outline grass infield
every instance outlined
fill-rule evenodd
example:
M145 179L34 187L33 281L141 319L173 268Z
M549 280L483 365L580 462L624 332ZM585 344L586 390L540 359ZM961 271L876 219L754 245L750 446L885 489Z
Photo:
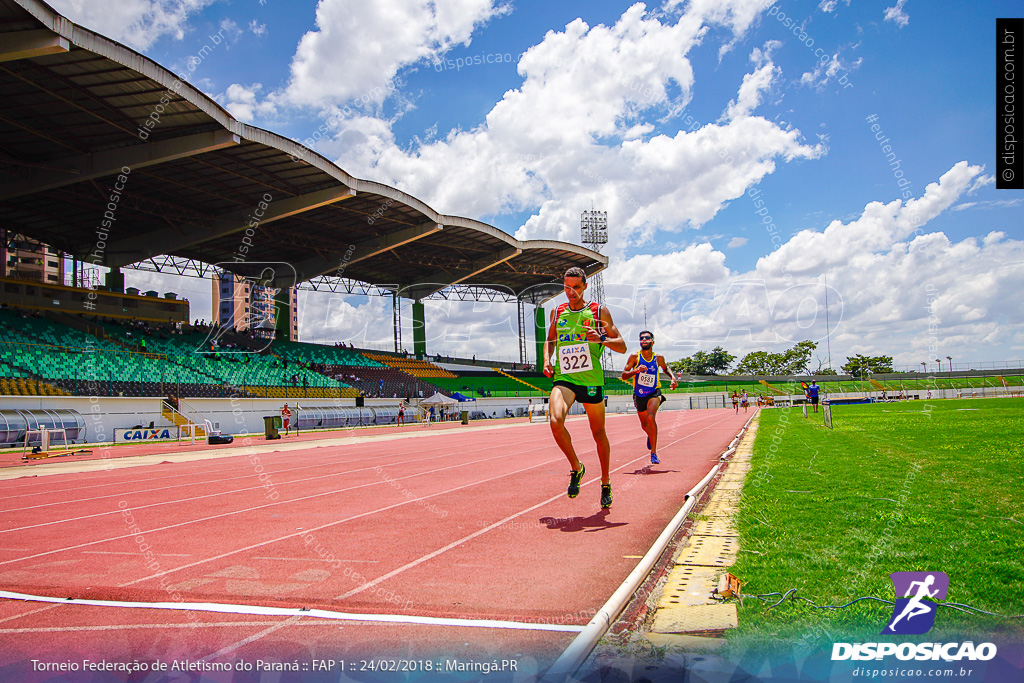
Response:
M864 595L894 600L894 590L888 575L894 571L942 571L949 575L948 602L960 603L1004 615L1024 615L1024 398L921 401L833 407L835 430L823 428L821 413L804 418L801 409L762 411L750 471L744 485L738 520L741 551L732 572L743 581L742 593L749 595L798 590L779 606L746 597L739 609L739 628L727 634L733 646L778 645L781 640L810 648L830 648L833 642L886 641L879 634L891 618L892 606L865 600L844 609L823 611L791 597L806 597L818 605L842 605ZM901 636L892 642L1011 639L1019 642L1024 635L1024 620L968 614L940 606L933 629L921 636Z

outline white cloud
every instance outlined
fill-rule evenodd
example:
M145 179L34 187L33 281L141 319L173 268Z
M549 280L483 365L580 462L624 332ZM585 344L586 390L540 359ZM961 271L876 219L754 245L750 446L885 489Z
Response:
M145 50L161 37L169 36L177 40L183 39L186 31L188 18L214 2L216 0L120 0L116 2L96 2L92 0L51 0L50 4L59 12L71 20L99 33L120 41L138 50Z
M1012 329L1024 322L1024 309L1006 305L1024 285L1024 241L1009 239L999 231L953 243L942 232L928 232L922 227L951 207L982 170L961 161L926 188L923 196L906 202L869 202L859 217L846 224L836 221L821 231L801 231L746 273L729 271L724 254L703 242L680 251L613 261L605 280L614 284L608 290L628 292L615 311L620 330L638 330L640 304L645 301L663 352L679 356L720 344L736 354L768 348L784 348L803 339L824 340L826 329L824 311L826 274L834 365L838 366L846 355L861 353L893 355L898 364L911 364L940 354L974 360L982 346L1014 344Z
M836 51L826 62L817 61L813 71L803 73L798 82L801 85L810 87L820 92L830 84L835 83L845 88L850 87L850 74L861 66L863 58L859 58L852 62L846 61L841 57L840 51Z
M731 238L729 242L727 243L726 248L733 249L741 247L748 243L749 239L744 237L740 237L736 236Z
M376 0L369 2L358 0L320 0L316 13L316 30L307 32L300 41L291 65L291 81L279 98L284 104L319 107L349 101L370 93L383 93L373 101L378 105L400 68L417 63L431 64L456 45L469 45L474 30L492 18L508 11L505 6L496 4L496 0Z
M257 115L270 114L270 105L264 101L258 101L258 94L262 87L258 82L249 86L234 84L230 85L224 93L214 98L223 106L237 119L246 123L251 123Z
M575 240L580 208L598 197L617 225L609 250L649 241L657 231L676 231L705 224L730 200L774 170L777 162L816 158L826 151L822 145L806 145L797 129L785 129L751 113L779 72L770 59L774 41L751 53L756 70L744 78L723 122L705 124L681 113L690 101L694 75L686 55L707 29L688 12L672 21L637 4L626 10L614 25L589 26L579 18L527 50L518 64L523 86L507 92L476 129L456 130L408 149L397 145L389 122L353 113L340 117L339 132L318 146L354 174L397 185L444 212L479 217L505 212L531 212L517 237ZM677 132L654 135L648 119L659 115L681 127Z
M835 11L839 4L839 0L822 0L819 4L819 8L822 12L827 13L831 13ZM850 4L850 0L844 0L844 3L848 8Z
M770 51L781 44L777 41L770 41L763 52L755 47L749 59L759 67L755 71L744 76L736 99L730 102L726 111L723 115L723 120L730 120L749 115L760 103L762 94L769 91L774 80L782 75L782 70L774 65L770 60Z
M258 23L257 20L254 19L249 22L248 28L254 35L261 36L266 33L266 25Z
M888 21L892 21L902 28L909 24L909 15L903 10L906 0L897 0L896 5L892 7L887 7L884 12L884 20Z
M1010 208L1024 205L1024 197L1004 200L992 200L977 202L963 202L953 207L953 211L962 211L971 208L993 209L994 208Z

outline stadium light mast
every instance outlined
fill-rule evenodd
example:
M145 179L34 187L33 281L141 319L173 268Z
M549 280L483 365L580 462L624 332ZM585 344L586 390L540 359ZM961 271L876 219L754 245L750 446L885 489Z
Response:
M583 211L581 215L581 238L582 244L596 252L600 252L604 245L608 242L607 211L597 211L592 209L588 211ZM600 304L605 304L605 297L603 283L603 273L599 272L590 279L591 297ZM611 363L610 354L602 353L601 358L602 368L607 371Z
M952 360L951 356L946 356L946 358L949 362L950 370L951 374L953 371Z

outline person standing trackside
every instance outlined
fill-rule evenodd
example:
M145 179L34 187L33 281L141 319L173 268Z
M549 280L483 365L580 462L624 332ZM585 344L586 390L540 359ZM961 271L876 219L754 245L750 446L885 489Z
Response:
M813 406L814 413L818 412L819 398L820 389L816 383L816 381L812 381L806 392L808 398Z
M585 300L586 275L582 268L572 266L564 273L563 284L568 302L560 304L552 313L544 350L544 375L554 378L548 406L549 423L555 442L569 461L571 468L568 498L576 498L585 472L585 467L578 457L564 423L570 407L577 401L583 404L596 445L602 470L600 503L603 510L612 507L612 493L610 479L610 446L605 429L604 374L599 360L605 347L619 353L626 353L626 344L613 322L607 307ZM550 362L554 354L556 366Z
M287 436L290 432L290 428L291 410L286 402L281 412L282 420L285 431Z
M400 426L404 426L405 421L404 420L404 404L399 403L397 419L397 424Z

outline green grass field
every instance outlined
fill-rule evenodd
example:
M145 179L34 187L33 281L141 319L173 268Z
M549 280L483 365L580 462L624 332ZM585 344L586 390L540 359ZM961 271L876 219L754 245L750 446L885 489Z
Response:
M894 599L889 573L896 571L944 571L951 578L947 600L1006 615L1024 615L1024 398L923 401L834 407L834 431L823 427L821 413L805 419L800 410L766 410L761 413L751 469L744 486L738 521L741 551L732 572L744 582L742 592L749 595L797 590L796 594L820 605L841 605L863 595ZM810 646L849 640L886 640L878 635L891 616L891 606L867 600L841 610L820 610L791 599L773 608L759 600L746 598L739 609L739 629L728 634L732 646L776 645L780 640ZM901 638L927 640L1010 637L1019 641L1024 632L1024 620L971 615L939 607L934 628L928 634Z

